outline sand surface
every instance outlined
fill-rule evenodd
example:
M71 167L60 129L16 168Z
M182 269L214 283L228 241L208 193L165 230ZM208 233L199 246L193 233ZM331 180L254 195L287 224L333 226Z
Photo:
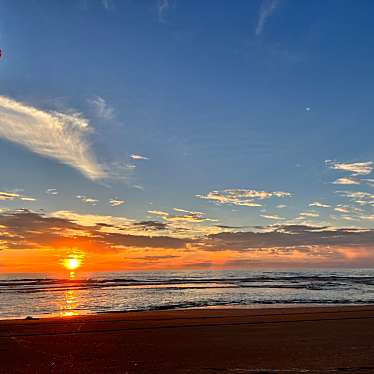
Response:
M0 373L163 373L218 374L271 373L374 373L374 306L355 307L328 307L250 310L246 309L226 309L184 310L130 313L115 313L73 317L0 321Z

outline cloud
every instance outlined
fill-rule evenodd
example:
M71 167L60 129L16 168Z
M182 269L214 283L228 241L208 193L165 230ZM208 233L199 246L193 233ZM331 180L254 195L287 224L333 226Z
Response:
M113 119L114 115L114 109L110 106L107 103L105 99L99 96L97 96L90 99L88 99L89 104L94 108L96 116L100 118L105 120L109 120Z
M60 248L65 246L80 247L84 247L85 251L98 251L102 253L109 250L112 251L122 249L129 247L150 248L184 248L191 240L170 237L162 235L156 236L153 235L149 236L122 232L123 229L120 223L130 224L129 220L106 216L82 215L76 214L69 212L55 212L52 216L33 212L26 210L19 210L14 212L0 213L0 249L29 249ZM106 220L113 223L113 228L110 223L100 225L97 220ZM115 227L116 223L120 225ZM140 232L139 228L135 228Z
M149 160L149 158L147 158L147 157L136 154L131 154L130 157L134 160Z
M134 223L134 225L142 228L146 231L162 230L166 230L168 227L169 226L165 223L157 221L153 221L149 220L151 221L142 221Z
M0 137L14 143L19 144L31 151L41 156L53 159L76 169L90 179L94 180L105 177L105 173L101 166L97 163L92 153L88 140L88 135L92 132L88 120L75 113L47 112L0 95Z
M374 179L364 179L364 180L369 186L374 187Z
M98 200L93 198L82 195L78 195L75 197L79 199L83 202L89 205L95 206L98 201Z
M158 16L159 22L163 23L166 22L166 16L169 10L172 6L175 7L176 5L176 0L158 0Z
M106 175L108 179L110 179L128 182L131 178L132 173L133 173L136 168L136 165L127 163L128 162L120 161L114 161L109 164L105 169Z
M373 162L371 161L363 162L347 163L343 163L330 160L326 160L325 162L326 164L330 169L351 172L353 176L362 175L367 175L371 173L373 169Z
M58 195L58 191L56 189L52 188L49 189L48 188L45 192L47 193L45 194L52 195Z
M342 213L349 213L350 211L349 207L347 206L341 205L339 205L333 209L336 211Z
M157 256L151 255L147 255L147 256L132 258L130 259L133 260L138 260L155 261L163 261L165 260L178 258L180 256L172 255L155 255Z
M368 215L362 215L358 217L363 220L374 221L374 214L370 214Z
M304 217L319 217L319 213L317 212L311 211L307 211L305 212L301 212L299 215L299 216Z
M260 215L261 217L272 220L283 220L286 218L282 217L281 217L277 215L267 215L263 214L265 215Z
M303 251L309 251L311 246L321 246L320 250L324 253L323 250L327 251L326 246L331 246L339 248L342 246L368 246L374 248L374 230L368 230L349 228L338 228L319 226L297 225L278 225L270 227L266 232L226 232L210 235L201 245L210 251L228 250L247 251L255 249L275 249L276 251L282 249L292 251L296 249Z
M215 191L209 192L205 195L196 195L196 197L213 201L219 204L230 204L240 206L258 207L263 206L257 202L258 200L262 200L274 197L280 198L289 197L292 195L287 192L283 192L279 191L273 192L259 191L252 189L226 189L222 191Z
M21 195L17 193L11 192L0 192L0 200L7 201L21 200L22 201L36 201L36 199L32 197Z
M308 266L318 261L327 266L333 264L356 265L355 258L360 258L366 265L374 264L374 229L340 228L322 226L291 224L281 224L255 227L246 231L231 231L223 230L210 234L203 234L196 238L192 237L178 238L168 234L169 224L165 222L149 221L136 221L121 217L82 214L66 211L53 212L48 214L38 213L23 209L21 210L0 212L0 249L16 250L43 249L54 250L53 256L58 256L59 251L68 248L81 248L87 254L91 252L98 255L104 255L109 252L116 255L118 260L123 261L122 252L128 260L147 257L156 261L171 258L167 265L173 268L175 256L185 255L184 261L175 266L184 267L188 262L193 266L200 262L209 261L214 265L214 259L243 260L252 260L259 265L282 261L289 265L297 263ZM366 215L361 218L371 221L374 219L374 215ZM225 252L224 257L211 252ZM139 266L147 266L143 261ZM218 263L222 266L222 261Z
M264 29L266 23L278 6L279 4L279 0L263 0L261 4L260 10L258 16L255 32L256 36L257 36L261 35Z
M372 193L360 191L335 191L340 195L348 198L355 203L361 205L369 205L374 206L374 194Z
M192 223L209 222L215 222L218 220L214 220L209 218L204 217L204 213L200 212L198 212L190 211L178 208L173 208L174 211L179 212L184 214L169 214L168 212L158 211L149 211L147 212L156 215L161 216L165 221L172 222L188 222Z
M106 9L104 10L109 10L113 9L114 6L113 1L114 0L101 0L101 2L102 6Z
M314 207L327 208L331 207L331 205L326 204L318 202L318 201L314 202L313 202L309 204L310 207Z
M155 210L151 210L147 212L154 215L163 216L168 216L169 214L169 213L161 211Z
M352 178L346 177L341 177L343 178L339 178L333 182L332 182L333 184L342 185L359 185L360 183L360 182Z
M112 199L111 198L109 202L112 207L120 206L121 205L125 203L125 201L124 200L120 200L115 198Z
M275 208L282 209L287 207L287 205L283 204L279 204L275 206L277 207Z

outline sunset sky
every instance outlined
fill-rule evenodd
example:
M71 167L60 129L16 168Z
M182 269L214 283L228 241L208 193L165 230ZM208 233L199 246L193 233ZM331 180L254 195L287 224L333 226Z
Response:
M374 76L374 3L369 0L253 0L247 1L207 0L81 0L59 1L0 0L0 126L0 272L26 272L59 271L65 258L80 258L83 270L204 269L267 267L374 267L374 111L373 98Z

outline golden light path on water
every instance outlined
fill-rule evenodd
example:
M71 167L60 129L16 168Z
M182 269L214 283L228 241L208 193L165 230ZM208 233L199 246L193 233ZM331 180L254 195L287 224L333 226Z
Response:
M76 310L78 303L78 299L76 294L76 290L73 288L67 289L64 293L64 298L60 307L61 311L59 315L68 317L69 316L73 316L78 314L78 311ZM68 279L71 281L75 280L76 276L76 270L79 269L82 264L83 254L79 253L80 254L74 254L70 255L62 261L62 265L69 271Z

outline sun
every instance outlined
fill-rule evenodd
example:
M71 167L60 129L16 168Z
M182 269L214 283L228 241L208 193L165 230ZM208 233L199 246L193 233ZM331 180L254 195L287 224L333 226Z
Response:
M78 259L76 258L68 258L63 261L63 266L69 270L75 270L80 267L81 263L82 262Z

